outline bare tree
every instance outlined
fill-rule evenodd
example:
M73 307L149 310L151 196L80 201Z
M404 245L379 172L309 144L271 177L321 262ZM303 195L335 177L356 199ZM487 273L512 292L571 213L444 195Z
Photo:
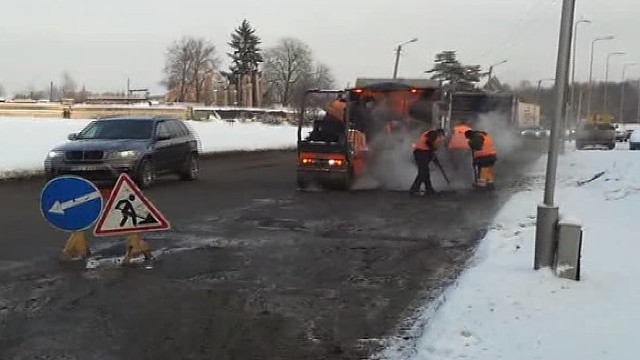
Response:
M330 69L326 64L318 62L313 66L313 71L304 75L304 79L295 86L292 103L297 106L301 105L304 99L305 94L308 89L332 89L335 85L335 79ZM319 104L313 104L309 103L308 105L321 105Z
M206 81L211 78L213 72L217 67L217 59L215 55L215 46L202 39L190 39L188 43L191 64L190 68L189 81L194 90L196 103L202 101L203 90Z
M215 54L215 47L203 38L184 37L171 45L168 49L164 73L165 72L166 77L163 83L170 90L177 92L177 100L183 102L189 99L198 102L202 100L203 90L206 81L217 67L217 60Z
M308 45L299 39L288 37L280 40L275 47L267 49L264 56L265 61L263 70L268 92L274 95L285 106L289 105L294 98L294 89L310 75L313 71L312 60L312 52Z
M62 87L61 85L62 96L65 98L75 98L76 93L77 89L77 84L69 72L64 72L62 75Z
M166 76L165 83L168 89L177 89L178 94L177 99L180 102L184 102L191 69L191 55L189 49L190 38L185 37L174 42L169 48L166 55L166 62L164 71Z

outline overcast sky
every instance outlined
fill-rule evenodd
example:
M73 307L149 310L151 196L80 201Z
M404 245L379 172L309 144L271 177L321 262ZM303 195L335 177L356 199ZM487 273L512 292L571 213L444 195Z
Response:
M242 1L188 0L173 1L159 0L30 0L4 2L0 11L0 82L9 91L46 87L50 80L57 81L63 71L68 70L79 83L91 90L124 90L128 75L134 87L147 87L158 93L163 90L160 85L166 47L174 40L185 35L203 36L214 42L225 66L228 36L245 17L257 28L266 48L284 36L295 36L310 44L317 58L331 66L341 87L361 76L392 76L395 44L418 36L419 42L406 46L400 64L400 77L420 77L431 66L434 55L441 50L457 50L462 62L486 66L507 58L509 62L496 68L495 73L501 80L513 83L526 79L533 82L554 76L560 16L561 0L332 0L316 1L294 0L246 0ZM620 80L623 62L640 61L640 2L636 0L577 0L576 20L584 16L594 22L590 25L582 25L578 35L577 79L587 80L590 40L596 36L614 34L616 40L599 43L596 49L595 77L603 80L606 52L624 50L629 55L611 60L611 79ZM640 65L629 76L640 77Z

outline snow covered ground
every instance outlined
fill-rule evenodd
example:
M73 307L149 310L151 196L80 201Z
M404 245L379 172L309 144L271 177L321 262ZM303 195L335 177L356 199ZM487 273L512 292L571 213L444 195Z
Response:
M616 151L570 151L560 159L556 202L560 207L561 215L581 219L584 234L581 282L557 278L548 268L535 272L533 268L536 205L543 199L545 157L533 168L529 189L515 195L498 214L491 229L479 247L474 263L443 296L438 309L431 303L418 323L427 324L415 344L400 340L389 347L383 355L385 359L435 360L440 359L516 359L520 360L537 359L639 359L636 331L640 322L640 312L636 309L640 301L640 244L636 224L640 202L640 151L628 151L628 145L621 143ZM603 170L603 177L579 187L577 181L589 179Z
M18 118L0 118L0 145L2 152L0 159L0 178L42 171L43 163L47 153L54 147L66 141L69 133L79 131L92 120L42 119ZM276 126L254 123L202 122L192 121L187 122L198 135L201 141L202 151L207 152L234 151L246 151L287 148L295 147L297 136L297 127L284 125Z

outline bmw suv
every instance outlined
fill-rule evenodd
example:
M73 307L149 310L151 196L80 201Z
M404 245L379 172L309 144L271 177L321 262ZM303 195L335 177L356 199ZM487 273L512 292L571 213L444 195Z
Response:
M199 172L199 142L193 133L182 120L167 118L138 118L123 117L92 121L81 132L68 135L70 141L53 149L48 153L45 162L45 173L48 179L63 175L77 175L92 181L112 181L124 172L129 174L141 188L147 188L154 183L158 175L170 173L178 174L185 180L196 180Z

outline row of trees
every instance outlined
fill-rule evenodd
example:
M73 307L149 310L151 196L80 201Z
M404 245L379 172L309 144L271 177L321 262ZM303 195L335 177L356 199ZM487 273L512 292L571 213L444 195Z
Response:
M211 81L225 81L229 84L238 88L242 79L248 75L254 85L259 74L261 74L265 84L265 100L285 105L297 105L306 89L313 87L333 87L334 78L328 66L315 60L311 49L304 41L291 37L282 38L273 46L262 50L261 46L262 42L256 30L245 19L233 32L228 43L231 51L226 54L231 62L227 70L218 69L220 63L215 46L204 38L186 37L175 42L168 48L164 72L166 77L163 83L168 89L176 92L178 101L209 102L210 90L206 88Z

